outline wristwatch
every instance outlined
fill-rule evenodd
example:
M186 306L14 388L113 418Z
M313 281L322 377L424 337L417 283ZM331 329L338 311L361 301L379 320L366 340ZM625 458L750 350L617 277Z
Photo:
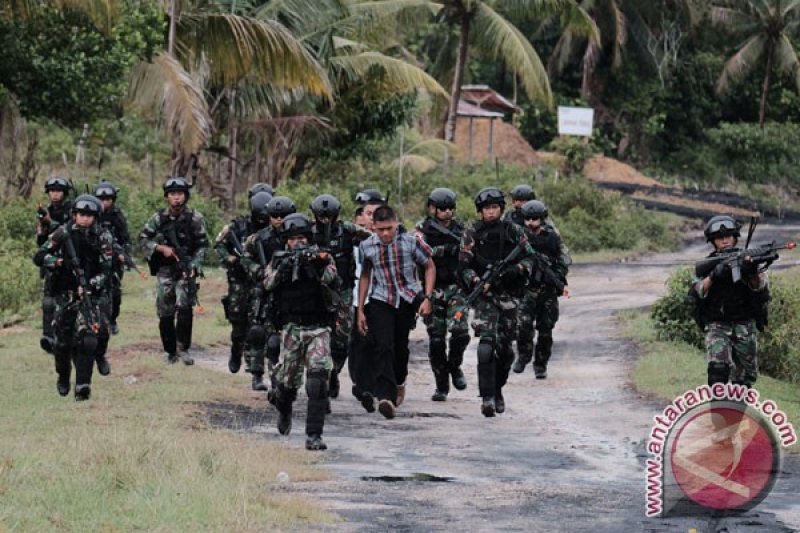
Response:
M424 294L423 300L424 299L431 300L432 302L432 294Z

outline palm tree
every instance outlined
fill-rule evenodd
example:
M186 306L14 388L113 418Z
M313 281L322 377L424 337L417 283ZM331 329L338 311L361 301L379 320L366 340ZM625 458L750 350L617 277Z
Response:
M715 2L712 8L712 22L730 30L735 34L744 36L745 40L738 50L726 63L717 84L717 92L721 94L729 90L732 84L740 82L758 68L763 68L763 79L759 112L759 126L764 127L767 99L773 71L793 74L798 90L800 90L800 60L790 38L796 36L800 19L800 0L729 0Z

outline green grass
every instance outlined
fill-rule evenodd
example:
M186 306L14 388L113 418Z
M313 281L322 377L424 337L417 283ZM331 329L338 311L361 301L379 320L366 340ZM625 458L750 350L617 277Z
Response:
M665 402L670 402L688 390L705 383L707 379L705 354L691 345L681 342L667 342L657 340L649 313L640 311L627 311L620 314L624 334L635 342L640 349L640 356L632 371L631 378L637 390ZM756 384L761 400L768 399L774 400L793 425L796 431L800 431L800 389L794 384L779 380L760 374ZM791 446L788 451L796 454L800 453L800 446Z
M241 404L253 409L267 409L265 400L252 398L243 378L197 367L167 366L162 362L154 305L154 279L126 278L120 334L110 341L111 377L94 376L93 399L80 403L57 396L52 358L38 349L38 317L0 334L0 375L4 376L0 404L0 530L40 531L45 530L231 530L240 531L293 528L303 523L330 523L336 519L311 502L273 490L278 471L286 471L294 483L322 479L325 475L315 468L313 455L264 438L210 427L200 402L219 401ZM202 282L201 295L207 311L195 319L196 345L202 348L226 341L229 332L217 303L225 284L218 271Z

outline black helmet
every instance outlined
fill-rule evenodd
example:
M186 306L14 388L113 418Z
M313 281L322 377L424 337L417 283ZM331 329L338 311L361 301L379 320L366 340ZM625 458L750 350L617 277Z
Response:
M270 196L274 196L274 191L273 187L268 184L261 182L259 182L252 185L248 191L248 198L252 198L255 195L260 192L266 192L270 194Z
M530 200L525 203L521 208L521 213L525 219L534 218L540 218L544 219L549 215L548 210L544 203L540 201L536 200Z
M269 212L268 209L268 204L273 199L272 195L266 192L258 192L250 198L249 205L250 203L250 209L252 220L263 220L268 221Z
M741 224L732 217L727 215L719 215L713 217L707 222L704 230L704 234L708 242L710 242L717 238L731 235L737 238L740 237Z
M457 194L449 188L436 188L428 195L427 205L441 209L452 208L456 207Z
M501 190L495 187L487 187L480 190L476 196L474 202L477 210L479 211L485 206L493 204L497 204L501 206L501 208L505 208L505 195Z
M80 194L75 200L72 205L72 212L75 213L79 212L82 213L97 216L102 212L102 205L96 197L88 194Z
M313 214L318 218L328 217L332 220L338 217L341 209L341 204L338 199L331 195L327 194L323 194L316 197L311 203L310 207Z
M176 191L180 191L186 193L186 199L188 200L190 195L190 191L191 185L187 182L185 178L181 177L168 177L166 181L163 186L164 196L166 197L169 192Z
M94 196L100 199L105 197L109 197L116 200L119 189L109 182L103 181L98 184L95 188L94 192Z
M536 196L531 186L522 184L515 187L511 190L511 196L512 200L521 200L526 201L535 200Z
M275 196L267 203L267 211L270 217L285 217L296 212L296 206L292 200L285 196Z
M51 190L57 190L63 191L67 193L72 189L72 185L68 182L66 178L58 176L53 176L47 180L44 187L44 191L47 192Z
M286 216L281 225L281 238L285 240L292 236L299 235L305 235L310 239L312 235L312 223L305 215L298 213L293 213Z
M354 200L357 203L363 205L370 202L384 202L386 201L384 197L378 190L374 189L365 189L355 195Z

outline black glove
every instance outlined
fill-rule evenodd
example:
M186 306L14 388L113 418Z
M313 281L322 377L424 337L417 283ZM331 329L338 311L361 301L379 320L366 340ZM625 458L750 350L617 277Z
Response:
M513 265L505 270L502 274L501 277L505 283L510 284L516 283L522 281L524 276L524 272L519 265Z
M751 276L757 274L758 270L758 265L751 261L743 261L741 268L741 274L744 276Z
M286 276L291 275L293 268L293 260L287 258L280 261L278 265L278 271L280 275Z
M714 280L721 280L725 278L730 275L730 270L727 264L723 263L719 263L712 271L709 276Z

